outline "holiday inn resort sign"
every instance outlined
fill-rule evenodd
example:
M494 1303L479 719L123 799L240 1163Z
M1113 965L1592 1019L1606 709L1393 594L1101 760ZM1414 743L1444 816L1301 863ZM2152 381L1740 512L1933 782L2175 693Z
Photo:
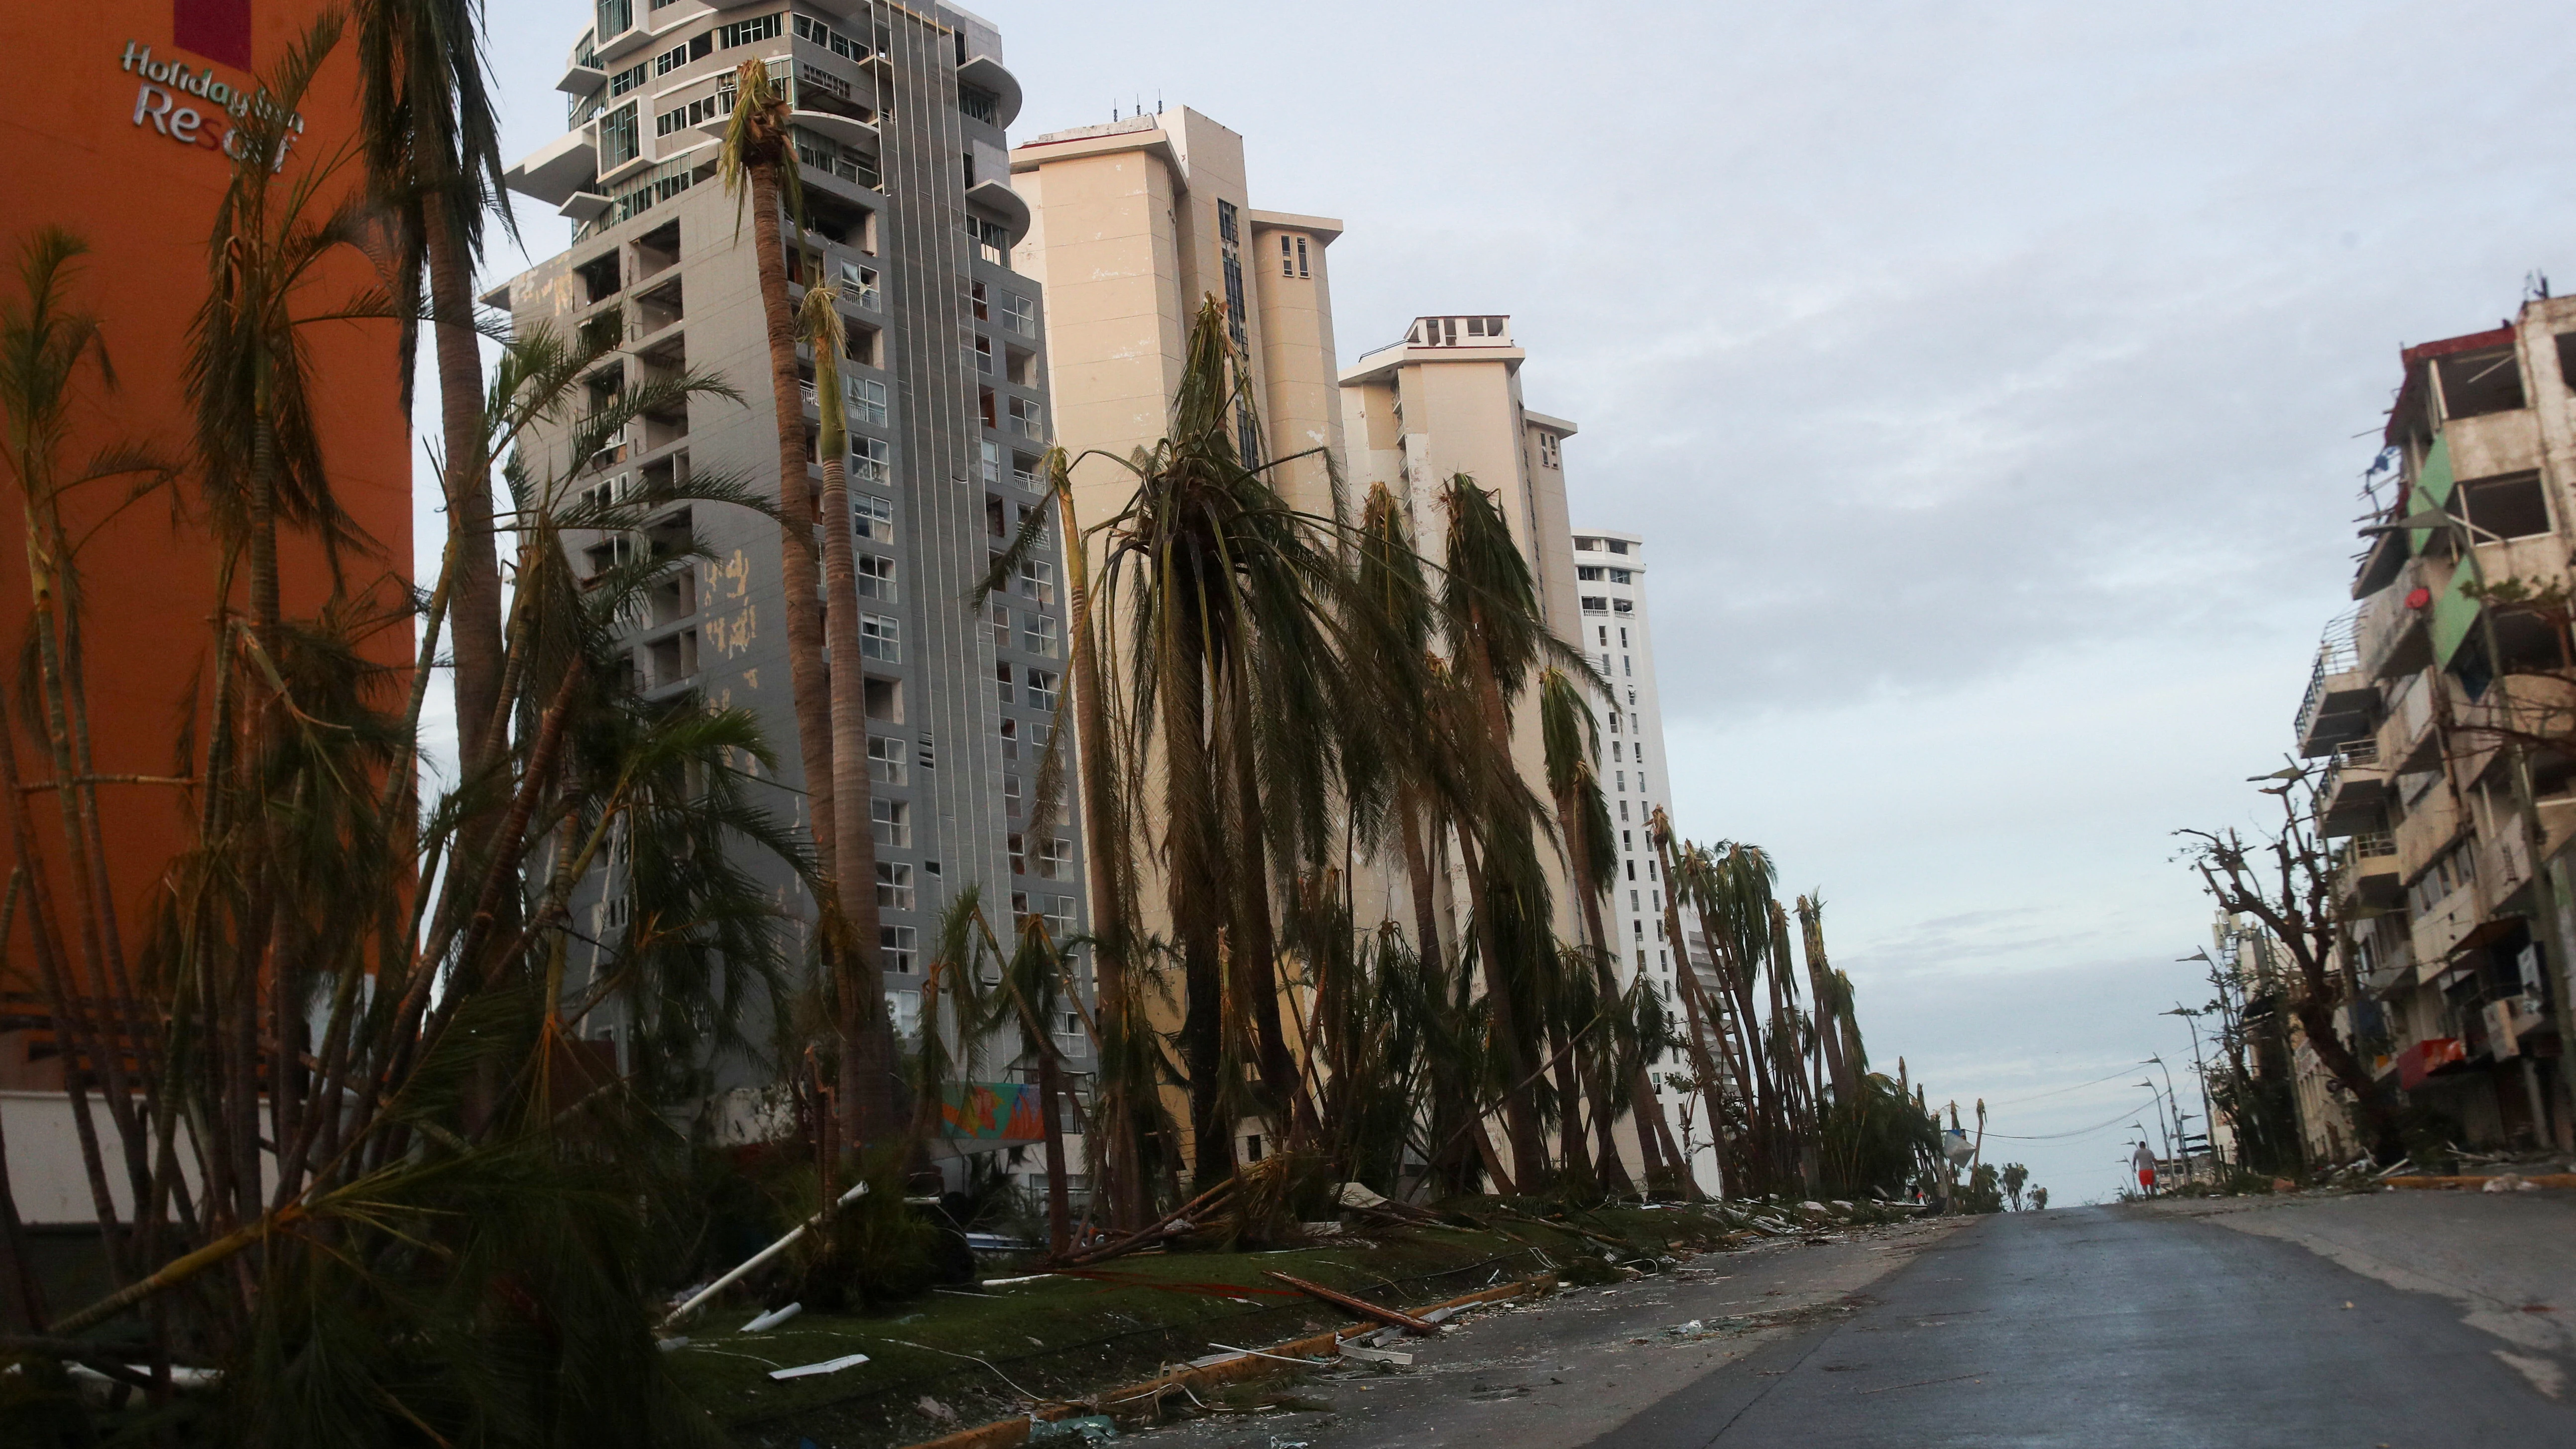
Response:
M268 91L221 78L212 64L196 69L176 58L155 59L151 46L129 39L120 58L119 69L138 78L130 124L147 128L179 144L199 147L237 159L240 152L234 123L254 112L266 118L277 113ZM274 165L282 168L285 154L305 127L301 114L291 114Z

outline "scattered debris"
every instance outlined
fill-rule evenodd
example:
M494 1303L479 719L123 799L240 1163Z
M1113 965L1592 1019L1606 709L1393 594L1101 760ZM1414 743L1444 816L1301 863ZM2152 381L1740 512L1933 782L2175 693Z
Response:
M1369 1347L1353 1342L1342 1345L1341 1352L1344 1357L1366 1363L1407 1366L1414 1362L1414 1354Z
M2508 1171L2487 1180L2481 1191L2488 1193L2539 1191L2539 1184L2529 1179Z
M1063 1419L1050 1422L1031 1416L1025 1442L1029 1444L1092 1444L1117 1437L1116 1424L1106 1415L1089 1415Z
M761 1313L746 1323L740 1331L747 1334L764 1332L791 1320L802 1312L802 1302L791 1302L778 1308Z
M914 1405L921 1413L937 1422L946 1423L954 1422L958 1417L954 1409L933 1397L925 1394Z
M820 1362L778 1369L767 1375L773 1380L781 1381L804 1377L830 1374L868 1362L870 1357L862 1352Z

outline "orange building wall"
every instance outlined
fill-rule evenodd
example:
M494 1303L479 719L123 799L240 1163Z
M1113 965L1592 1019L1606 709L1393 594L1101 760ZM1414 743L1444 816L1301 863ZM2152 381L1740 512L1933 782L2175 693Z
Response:
M143 441L183 458L190 438L183 380L187 326L207 287L206 233L230 172L221 139L230 122L213 102L142 74L143 66L184 65L190 88L254 89L249 68L272 68L323 6L316 0L0 0L0 51L10 70L0 100L0 294L18 299L17 248L36 227L63 225L92 247L73 286L73 304L100 315L120 386L109 394L87 373L74 460L113 440ZM207 535L192 521L201 500L193 480L113 516L104 494L85 507L97 530L82 552L90 709L99 771L167 774L193 685L209 676L215 558ZM400 407L391 324L326 323L304 334L321 388L327 461L339 502L381 547L375 556L348 561L351 588L408 579L411 550L408 424ZM104 833L129 957L163 866L186 839L181 792L157 785L103 789ZM0 467L0 677L26 778L48 778L41 739L19 724L15 683L28 612L22 507L14 476ZM350 139L355 109L352 45L345 38L301 107L307 124L287 169L327 155ZM306 611L322 596L319 550L298 549L285 560L288 614ZM40 1084L24 1057L28 1037L0 1031L0 1087ZM369 278L353 253L315 303L353 291ZM23 921L5 943L9 967L31 969ZM37 836L49 845L57 835L50 797L38 796ZM376 641L388 662L410 657L408 630ZM57 858L49 872L59 906L69 908L68 881Z

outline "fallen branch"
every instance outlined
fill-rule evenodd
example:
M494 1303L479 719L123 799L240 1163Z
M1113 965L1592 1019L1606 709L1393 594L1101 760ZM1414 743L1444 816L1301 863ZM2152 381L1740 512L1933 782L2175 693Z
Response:
M1277 1271L1268 1271L1266 1275L1289 1285L1310 1296L1358 1315L1423 1336L1436 1335L1439 1331L1436 1325L1407 1313L1381 1306L1318 1284Z
M1070 1267L1091 1264L1154 1245L1166 1238L1191 1231L1193 1226L1186 1219L1192 1212L1215 1205L1215 1201L1233 1188L1238 1180L1232 1176L1161 1218L1133 1233L1092 1248L1049 1261L1049 1266Z

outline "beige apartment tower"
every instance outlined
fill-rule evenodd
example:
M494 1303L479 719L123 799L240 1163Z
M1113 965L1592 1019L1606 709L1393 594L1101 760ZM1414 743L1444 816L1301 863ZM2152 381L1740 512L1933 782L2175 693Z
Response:
M1583 651L1561 445L1577 431L1573 423L1525 409L1518 375L1526 354L1512 339L1508 316L1419 316L1399 342L1371 351L1341 376L1343 431L1350 444L1349 474L1354 497L1381 483L1406 505L1419 549L1435 565L1444 562L1447 519L1437 495L1450 478L1463 472L1494 496L1530 569L1545 620L1560 642ZM1514 719L1514 753L1522 773L1539 799L1549 798L1537 711L1525 708ZM1562 859L1551 855L1550 887L1555 900L1554 932L1562 940L1580 940L1580 915ZM1381 882L1359 881L1359 889L1384 889L1390 910L1406 910L1400 871ZM1358 899L1363 920L1378 902Z
M1104 125L1045 134L1011 152L1012 185L1030 206L1034 223L1014 251L1015 267L1049 289L1050 363L1058 441L1074 456L1096 449L1122 458L1163 438L1190 322L1207 296L1225 304L1235 340L1250 360L1266 436L1246 456L1316 455L1282 467L1276 485L1295 505L1324 511L1330 502L1324 456L1340 454L1342 420L1325 253L1342 228L1334 219L1253 209L1248 196L1242 136L1186 107ZM1105 517L1124 504L1134 484L1117 466L1094 458L1075 469L1077 511L1086 519Z
M1247 458L1294 458L1273 472L1272 482L1294 506L1325 514L1332 508L1330 482L1342 451L1341 408L1326 253L1342 229L1338 220L1252 208L1241 135L1194 111L1181 109L1043 135L1009 153L1013 188L1030 206L1031 226L1013 250L1013 269L1045 286L1054 278L1061 289L1047 293L1048 368L1057 442L1077 460L1072 473L1077 518L1085 525L1116 515L1132 498L1137 482L1117 461L1164 438L1182 375L1187 332L1207 297L1223 305L1236 345L1249 362L1262 436L1253 438L1249 419L1237 446ZM1147 878L1138 893L1146 932L1169 933L1163 882ZM1248 1119L1238 1127L1237 1156L1258 1158L1267 1124ZM1186 1137L1189 1114L1176 1099L1171 1105Z

